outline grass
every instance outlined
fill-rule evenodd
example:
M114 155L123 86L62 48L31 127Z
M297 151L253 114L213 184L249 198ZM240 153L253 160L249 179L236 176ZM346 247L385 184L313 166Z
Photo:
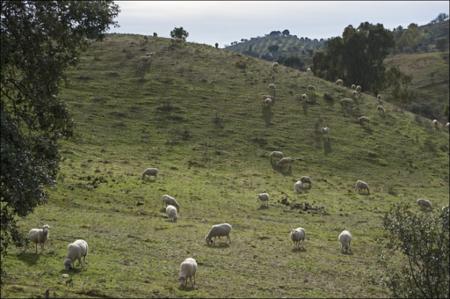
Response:
M77 67L68 71L68 82L59 96L68 103L77 126L74 138L61 143L62 162L57 186L48 190L51 200L18 222L22 231L48 223L50 227L50 241L43 253L35 256L34 249L11 248L1 267L7 272L1 290L2 298L43 296L46 289L58 297L385 297L390 295L381 282L382 270L378 262L383 237L382 216L395 202L412 202L421 197L429 198L437 208L449 201L448 132L432 130L430 121L399 110L388 104L385 119L376 114L376 99L365 94L354 116L344 116L337 100L351 93L333 84L282 66L276 75L277 97L273 110L272 125L267 126L261 114L261 95L269 93L271 63L194 43L172 49L168 39L149 37L147 44L141 35L110 35L102 42L94 43L82 57ZM66 284L63 265L67 244L78 238L88 240L90 251L85 269L69 273L74 285ZM197 289L179 290L177 282L179 264L189 255L198 261ZM231 246L207 247L204 238L212 224L227 222L233 225ZM267 153L279 149L287 155L302 159L296 161L291 175L282 175L271 168ZM163 193L175 196L181 205L181 214L177 223L171 223L165 217L161 200ZM306 230L305 251L293 251L288 232L299 225ZM317 88L318 104L308 106L307 114L295 97L305 92L310 83ZM350 230L353 236L352 255L340 254L337 236L344 229ZM310 175L313 181L313 188L305 194L293 194L293 183L301 175ZM330 129L330 143L325 149L322 138L313 132L319 117ZM368 181L372 195L357 195L352 188L357 178ZM159 167L160 174L155 181L142 181L139 176L146 167ZM255 195L266 190L271 196L268 209L260 209ZM363 113L371 118L369 129L360 127L355 118ZM144 72L137 72L143 56L151 52L150 65ZM334 104L325 102L322 97L325 91L337 99ZM305 203L322 212L291 208Z

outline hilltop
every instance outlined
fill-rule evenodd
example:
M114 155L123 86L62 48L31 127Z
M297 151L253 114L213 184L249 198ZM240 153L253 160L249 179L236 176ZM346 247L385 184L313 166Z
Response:
M229 51L192 43L173 47L169 39L129 35L108 35L104 41L92 43L78 65L67 72L67 81L58 96L68 104L76 124L75 137L61 143L62 162L56 186L49 189L50 201L19 222L22 232L46 223L50 225L50 242L43 253L36 257L31 246L25 253L13 247L1 265L7 273L1 289L1 297L42 297L46 289L58 297L383 297L390 295L383 286L379 257L383 238L382 217L392 204L399 202L413 202L420 197L429 198L438 209L449 201L449 143L447 130L433 130L429 120L386 104L387 117L378 116L376 99L365 93L352 114L344 115L338 100L351 95L350 90L282 65L275 75L276 99L270 124L263 119L261 111L262 95L269 93L268 85L271 81L271 63ZM78 238L87 239L90 247L86 269L72 273L73 286L67 285L62 277L67 244ZM189 255L198 261L197 289L189 291L177 289L178 265ZM230 246L206 247L204 237L212 224L227 222L233 225ZM274 149L296 158L291 175L283 175L271 169L268 153ZM164 193L175 196L181 204L181 216L176 224L168 222L163 213L161 197ZM288 236L290 229L300 226L306 229L305 251L293 251ZM347 228L353 233L352 256L339 253L338 233ZM293 194L293 184L301 175L310 175L314 187L305 194ZM302 106L296 98L307 91L308 84L316 88L317 104ZM371 195L359 195L352 190L356 179L367 181L371 188ZM161 173L155 181L141 181L141 172L148 167L158 167ZM255 195L266 190L271 196L268 209L260 209ZM320 125L330 126L329 144L314 129ZM363 128L356 121L356 117L364 114L371 119L369 127ZM335 101L324 101L325 92L333 97Z
M301 62L301 64L295 67L305 70L308 66L312 65L312 58L315 51L323 47L325 43L325 40L310 39L306 37L298 37L295 35L286 35L276 31L273 32L262 37L253 37L249 39L242 39L240 43L236 42L225 48L229 50L247 55L264 59L271 61L278 61L292 57L298 58ZM271 46L277 46L276 50L271 49Z

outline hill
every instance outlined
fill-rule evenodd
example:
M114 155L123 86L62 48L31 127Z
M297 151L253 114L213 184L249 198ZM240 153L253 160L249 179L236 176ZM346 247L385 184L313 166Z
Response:
M407 109L411 111L425 116L429 118L437 118L443 121L448 121L448 115L444 115L445 107L449 105L449 52L431 52L427 53L399 54L391 56L385 59L385 64L387 67L392 66L398 66L402 72L412 77L411 87L417 96L412 101Z
M225 48L229 50L247 55L264 59L271 61L274 60L286 59L290 57L300 58L301 64L297 67L303 70L312 64L312 59L314 51L324 46L325 40L321 40L305 38L303 37L299 38L295 35L289 35L277 34L277 32L273 32L262 37L256 37L248 39L242 39L241 42L235 42L230 46ZM274 45L278 47L275 51L271 51L270 47Z
M46 223L50 225L50 241L43 253L36 256L31 246L27 251L12 248L2 263L2 270L7 272L1 290L2 298L42 296L47 288L54 297L384 297L389 295L383 286L379 257L383 239L382 216L396 202L414 202L419 197L428 197L438 209L449 201L449 150L448 131L431 129L430 121L386 104L386 118L376 115L376 99L365 94L350 116L344 115L338 102L342 97L350 95L350 91L296 70L280 66L275 78L277 96L270 125L261 116L261 96L268 93L272 65L268 62L200 44L171 47L171 40L133 35L110 35L102 42L93 43L81 58L78 66L68 71L66 84L59 96L68 103L77 126L74 138L63 142L61 167L56 186L50 190L50 200L18 223L23 232ZM74 285L67 285L61 276L68 243L78 238L86 239L90 247L86 269L70 273ZM189 256L196 258L199 265L196 290L181 290L176 286L179 263ZM211 225L223 222L232 223L231 245L205 246L204 238ZM296 159L291 175L283 175L271 168L267 153L277 149ZM174 195L182 205L178 223L169 223L162 213L162 194ZM291 229L300 226L306 229L305 251L293 251L288 235ZM340 254L337 236L345 228L353 233L352 255ZM306 91L309 84L317 89L318 104L301 107L296 97ZM310 175L313 181L313 188L304 194L293 194L293 183L301 175ZM357 178L367 181L371 188L371 195L357 195L352 188ZM149 166L159 167L161 173L155 181L142 181L141 172ZM260 209L255 196L265 190L271 195L268 209ZM328 144L314 129L319 119L330 128ZM370 127L362 128L354 119L361 114L371 117ZM332 95L336 101L323 101L324 92Z

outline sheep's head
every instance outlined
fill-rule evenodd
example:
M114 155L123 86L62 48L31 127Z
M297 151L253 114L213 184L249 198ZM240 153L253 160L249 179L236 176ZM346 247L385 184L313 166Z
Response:
M205 237L205 240L207 245L211 245L213 242L211 237L209 237L209 235Z
M67 271L72 269L72 263L71 259L67 258L64 261L64 266L66 271L67 269Z
M181 288L182 287L186 284L186 277L183 276L179 276L178 280Z

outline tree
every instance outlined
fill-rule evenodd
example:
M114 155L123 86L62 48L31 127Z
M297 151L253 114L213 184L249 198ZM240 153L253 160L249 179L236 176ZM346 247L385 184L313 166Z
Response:
M273 36L281 36L281 32L279 31L273 31L268 35Z
M189 35L189 33L181 27L176 27L170 32L170 36L173 38L177 38L183 40L184 42Z
M385 80L384 87L391 89L390 95L393 100L398 103L400 107L405 108L410 104L412 100L415 96L413 92L409 88L410 84L412 80L412 77L405 74L401 72L397 66L389 67L389 70L385 74Z
M382 259L386 272L387 284L392 293L393 297L402 298L448 298L449 288L449 212L448 206L443 209L436 209L432 212L413 211L408 204L398 204L391 209L389 213L385 215L383 224L388 236L386 247L387 252L382 255Z
M327 41L325 45L325 52L322 52L319 57L313 60L313 66L316 74L330 81L334 81L338 78L342 79L348 84L355 83L361 85L367 90L378 90L383 83L385 69L383 63L384 59L394 45L392 33L380 24L374 25L366 22L360 24L358 28L354 28L350 25L345 28L341 37L332 38Z
M272 53L276 53L278 51L279 47L277 44L273 44L275 45L270 45L268 48L268 50Z
M443 22L449 19L449 15L445 13L440 13L437 17L430 22L430 24L434 24Z
M449 46L449 42L448 38L440 38L436 40L436 48L440 51L445 51Z
M12 242L19 244L21 237L16 227L16 216L22 217L33 211L36 206L46 202L48 196L43 187L55 184L59 158L58 140L72 136L73 124L65 104L58 98L59 84L68 66L76 64L80 50L89 45L89 39L100 39L109 27L116 24L113 20L119 13L119 7L111 1L1 1L0 35L1 44L0 87L0 95L1 147L0 145L1 173L0 178L1 254L5 256L8 245Z
M290 35L290 31L287 29L286 29L282 31L282 35L285 36L289 36Z

